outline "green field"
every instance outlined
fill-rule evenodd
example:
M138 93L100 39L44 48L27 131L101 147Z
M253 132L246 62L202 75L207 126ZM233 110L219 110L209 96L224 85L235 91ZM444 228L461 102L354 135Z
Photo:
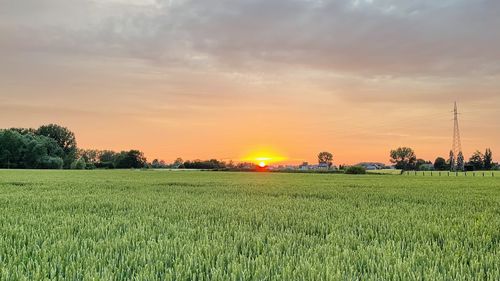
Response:
M438 171L407 171L403 173L403 176L424 176L445 177L500 177L500 171L478 171L460 172Z
M500 280L500 177L441 177L386 175L359 175L195 172L141 171L0 171L0 280L308 280Z

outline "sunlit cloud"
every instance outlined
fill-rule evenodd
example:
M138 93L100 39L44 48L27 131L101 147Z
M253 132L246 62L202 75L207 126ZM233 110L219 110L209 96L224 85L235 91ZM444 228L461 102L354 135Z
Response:
M3 0L0 11L0 98L2 104L0 127L17 126L35 126L42 122L58 122L73 127L86 147L123 147L138 146L151 156L172 159L178 156L189 158L217 157L226 159L255 161L259 157L268 157L277 162L315 161L316 152L326 149L334 152L335 161L344 162L387 160L387 150L404 142L415 147L423 158L447 153L451 140L447 140L450 128L448 113L453 101L458 100L463 112L464 150L468 151L498 145L500 126L496 120L500 103L500 37L495 36L500 25L500 2L492 0L469 1L465 0L424 1L396 0L351 1L285 0L146 0L142 1L122 0ZM92 124L102 125L99 139L92 132ZM275 147L275 151L253 153L261 146Z

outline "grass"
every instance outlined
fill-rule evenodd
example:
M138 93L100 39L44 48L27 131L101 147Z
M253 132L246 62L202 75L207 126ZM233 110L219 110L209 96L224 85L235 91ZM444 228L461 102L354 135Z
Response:
M0 171L0 280L288 280L500 280L500 177L424 177L360 175L196 172L124 171Z
M500 171L478 171L460 172L438 171L407 171L403 173L403 176L423 176L444 177L500 177Z
M399 175L401 174L401 170L397 169L383 169L379 170L367 170L366 172L370 174L380 174L387 175L385 174L392 175Z

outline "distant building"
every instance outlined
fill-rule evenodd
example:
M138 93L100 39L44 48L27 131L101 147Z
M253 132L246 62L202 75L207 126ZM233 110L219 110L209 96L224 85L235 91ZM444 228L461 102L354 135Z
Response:
M300 165L299 165L298 169L302 171L306 171L325 170L336 170L336 166L334 165L330 166L326 163L320 163L316 165L311 165L307 162L304 162Z
M379 168L378 166L372 165L364 165L361 167L363 167L367 170L378 170Z
M299 166L299 170L304 170L302 171L309 170L309 166L308 162L304 162L300 165Z
M383 163L375 162L362 162L355 165L353 166L360 166L366 169L367 170L374 170L387 169L391 167L389 167Z
M330 167L328 164L329 163L319 163L317 166L319 170L328 170L333 169L336 167L332 164Z

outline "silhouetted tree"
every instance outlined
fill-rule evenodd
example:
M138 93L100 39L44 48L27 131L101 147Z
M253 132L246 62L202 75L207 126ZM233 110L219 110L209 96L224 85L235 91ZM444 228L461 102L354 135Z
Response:
M443 171L447 169L447 164L445 159L441 157L438 157L434 162L434 169L438 171Z
M208 170L223 169L226 167L224 162L219 161L215 159L205 160L205 161L197 159L198 160L188 161L184 162L183 166L187 169L201 169Z
M129 151L123 151L118 154L115 161L115 168L143 168L145 167L147 163L146 159L141 151L137 150L131 150Z
M154 159L151 163L151 168L159 169L166 168L167 166L167 164L162 160Z
M416 170L420 170L421 166L427 164L433 164L429 161L427 161L423 159L417 159L415 163L415 168Z
M474 167L475 170L479 170L483 169L483 163L484 165L483 158L483 154L479 151L477 151L473 153L473 154L470 158L468 164Z
M78 153L79 158L83 158L88 166L90 164L96 166L100 161L100 159L101 151L94 149L80 149L79 148Z
M118 156L118 153L115 152L110 150L104 150L99 152L99 161L97 165L95 165L99 168L106 168L111 169L115 168L115 162Z
M329 169L332 166L333 162L333 155L329 152L320 152L318 155L318 163L321 164L327 164Z
M491 149L487 148L484 155L483 160L484 163L483 164L484 169L489 170L491 170L493 168L493 164L492 153Z
M400 147L395 150L391 150L390 154L391 160L390 158L391 163L395 164L396 169L408 170L415 169L416 156L413 150L413 149L406 147Z
M176 168L181 168L182 165L182 167L184 166L184 162L182 158L180 158L180 157L176 159L172 165L172 167L178 169Z

